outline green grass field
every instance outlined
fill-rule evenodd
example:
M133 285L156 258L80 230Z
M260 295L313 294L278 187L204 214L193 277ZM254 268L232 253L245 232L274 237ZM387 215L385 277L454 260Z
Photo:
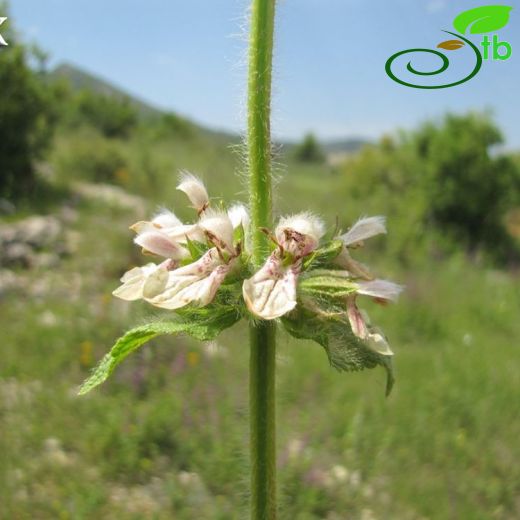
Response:
M0 517L4 519L238 519L246 516L248 496L247 341L243 324L223 334L216 343L200 344L185 338L155 340L124 362L105 386L80 399L76 394L78 386L124 328L160 311L140 303L128 304L110 297L123 270L142 261L127 228L138 217L133 210L116 209L101 202L78 200L68 194L78 218L66 226L80 237L76 251L56 268L18 272L25 285L0 300L1 362L0 393ZM393 394L385 400L383 370L344 375L331 369L320 346L279 335L278 366L278 446L280 518L288 520L512 519L520 517L520 421L517 398L520 393L518 354L520 293L517 275L472 264L461 253L438 260L426 257L420 248L405 264L391 255L393 231L402 239L405 219L395 228L389 219L389 236L375 239L358 258L375 266L377 272L408 287L399 304L383 308L368 303L364 306L387 333L396 353L397 381ZM187 219L183 195L175 191L175 170L182 167L200 172L214 196L244 201L244 183L233 180L240 169L239 154L201 140L187 143L141 138L117 144L127 161L115 178L124 188L147 197L149 210L166 204ZM324 216L332 226L337 215L344 229L362 213L383 211L372 201L368 207L343 188L343 174L322 166L302 166L290 162L280 168L276 198L277 214L306 208ZM57 181L66 189L71 178L81 177L81 161L74 172L69 159L76 156L81 138L59 136L51 160ZM42 211L58 213L61 201L42 207Z

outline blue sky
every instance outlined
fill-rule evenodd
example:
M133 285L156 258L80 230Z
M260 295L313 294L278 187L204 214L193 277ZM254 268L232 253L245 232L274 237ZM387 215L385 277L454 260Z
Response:
M299 138L306 131L313 130L322 138L357 136L373 138L396 128L410 128L428 118L437 117L446 110L462 112L472 109L491 109L505 134L508 147L520 147L520 56L520 6L515 1L496 3L514 6L509 25L499 32L499 37L512 43L513 54L510 60L485 62L481 71L473 80L454 88L435 90L410 89L393 82L384 73L386 58L397 51L414 47L434 48L441 41L449 38L440 29L453 30L452 20L461 11L489 3L481 0L280 0L278 4L273 113L274 134L284 138ZM69 61L99 75L156 106L176 111L210 127L238 130L244 128L244 100L245 96L247 0L16 0L10 4L12 19L27 39L36 41L51 54L51 64ZM447 54L453 59L453 68L462 73L471 61L471 51L468 47ZM418 60L417 67L436 64Z

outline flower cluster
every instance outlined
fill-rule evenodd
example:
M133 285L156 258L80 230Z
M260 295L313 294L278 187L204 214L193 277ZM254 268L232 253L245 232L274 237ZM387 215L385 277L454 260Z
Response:
M178 189L186 194L198 216L197 222L189 224L182 223L171 211L163 210L150 220L138 222L130 227L136 234L135 243L141 246L144 254L162 257L164 261L130 269L121 279L122 284L112 294L125 300L143 299L155 306L170 310L195 309L210 305L223 285L229 286L234 292L241 316L264 320L280 319L292 336L313 339L325 347L333 365L346 369L359 369L382 364L387 368L392 351L383 333L371 325L367 315L357 307L358 296L367 296L380 303L394 302L403 288L392 282L376 279L366 267L351 256L353 251L362 246L366 239L386 232L384 217L360 218L346 234L327 235L323 221L308 212L281 218L273 232L263 229L272 242L272 251L261 268L255 272L250 265L249 236L251 231L247 209L241 205L235 205L227 210L213 208L205 186L198 177L182 172ZM331 348L339 342L342 350L343 367Z

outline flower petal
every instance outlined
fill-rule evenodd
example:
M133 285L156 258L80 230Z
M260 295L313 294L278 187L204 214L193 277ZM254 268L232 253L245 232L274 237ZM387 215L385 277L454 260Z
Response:
M177 190L184 192L188 197L193 206L199 213L205 210L209 203L209 197L205 186L199 178L188 172L181 172L179 185L177 186Z
M368 329L364 318L361 312L356 306L355 295L347 298L347 315L353 332L356 337L363 339L367 338L368 333Z
M142 247L146 250L154 254L168 258L179 259L184 258L187 253L185 249L176 242L170 238L163 232L157 229L158 230L152 231L153 230L141 232L134 240L134 242Z
M376 216L372 217L368 217L359 219L348 232L338 237L348 246L353 245L363 240L379 234L386 233L386 217L382 216Z
M288 267L284 267L280 259L274 254L272 254L261 269L252 277L244 281L243 286L243 296L249 310L254 314L266 320L271 320L279 317L291 311L297 305L296 296L296 285L299 272L299 268L294 265Z
M226 212L222 211L206 210L199 223L200 228L214 236L232 253L233 239L233 226L229 216Z
M180 308L191 303L200 306L206 305L212 301L219 287L233 264L224 264L218 255L217 248L212 248L197 261L185 266L169 272L167 281L163 291L152 298L146 298L150 303L161 308L172 309Z
M154 216L151 222L161 228L173 228L178 226L182 226L182 222L171 210L163 209Z
M379 279L369 281L363 281L357 282L358 289L357 290L358 293L376 298L395 302L402 291L404 287L396 283Z
M113 295L123 300L132 301L142 298L146 295L155 295L165 286L168 276L168 260L159 265L151 263L144 266L134 268L125 273L121 279L122 285L113 291Z
M250 219L249 214L246 207L242 204L234 204L228 211L227 213L232 224L233 230L241 225L246 229L249 225Z
M206 239L203 231L198 224L185 224L171 228L165 229L162 231L170 238L174 241L183 244L187 242L187 239L196 241L201 242L205 242Z
M367 343L369 347L376 352L382 355L391 356L394 354L389 345L384 335L377 330L370 333L367 338Z

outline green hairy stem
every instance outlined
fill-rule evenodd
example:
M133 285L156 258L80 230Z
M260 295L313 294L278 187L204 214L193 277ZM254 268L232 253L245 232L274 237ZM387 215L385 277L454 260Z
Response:
M275 0L252 0L249 59L248 96L248 126L247 137L252 238L252 260L256 268L261 266L269 251L268 239L261 229L272 225L272 214L270 109ZM276 518L276 457L275 404L275 374L276 330L273 323L264 321L250 326L250 439L251 461L251 519L256 520L272 520Z

